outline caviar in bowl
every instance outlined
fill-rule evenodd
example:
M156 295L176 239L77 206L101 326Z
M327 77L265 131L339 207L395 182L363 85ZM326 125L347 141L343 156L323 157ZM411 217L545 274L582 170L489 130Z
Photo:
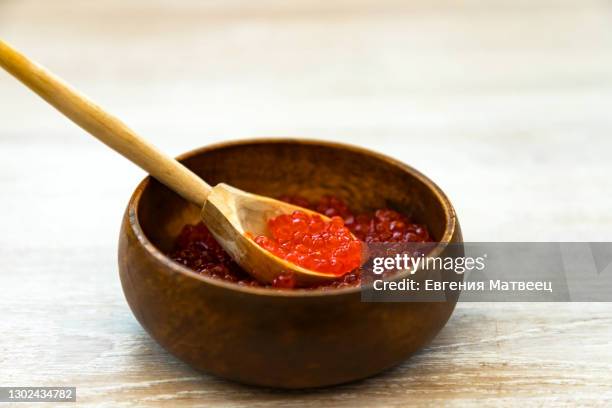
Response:
M399 363L431 340L445 324L455 307L456 299L443 302L419 303L369 303L361 301L359 285L342 285L338 287L292 290L244 285L199 273L170 257L182 229L188 224L197 224L200 210L153 179L147 178L139 185L129 201L121 229L119 249L120 278L127 301L137 319L150 335L168 351L194 368L242 383L283 388L302 388L332 385L367 377ZM179 158L185 165L211 183L225 182L247 191L273 197L285 195L303 197L314 202L330 195L340 198L355 212L366 213L375 209L390 208L408 216L416 223L426 225L433 241L461 243L462 238L458 222L451 204L439 188L424 176L408 166L382 155L356 147L316 141L270 139L225 143L190 151ZM442 244L433 249L442 257L448 249Z
M292 214L285 214L269 221L271 233L278 241L273 241L265 235L254 239L267 249L292 262L304 262L306 267L314 269L318 266L326 267L328 273L336 269L335 279L300 286L291 273L281 274L269 283L259 281L242 269L220 245L203 222L185 225L176 239L173 250L168 255L175 261L202 275L246 286L285 289L318 289L325 290L358 286L362 283L360 266L363 260L368 257L365 248L370 244L376 245L380 243L401 244L431 243L431 239L427 226L412 222L405 215L390 209L381 209L361 214L355 214L343 200L331 195L325 195L315 202L300 196L291 196L283 195L280 200L314 211L331 218L331 222L326 223L318 214L311 216L299 211ZM313 260L320 265L307 264L308 260ZM338 233L329 233L335 229Z

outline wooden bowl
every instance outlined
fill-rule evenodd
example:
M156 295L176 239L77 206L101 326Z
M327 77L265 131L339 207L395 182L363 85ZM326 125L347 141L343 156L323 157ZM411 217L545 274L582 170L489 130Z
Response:
M199 210L149 176L136 189L129 202L121 228L119 248L119 265L121 282L129 306L140 323L156 341L171 353L194 368L242 383L283 388L319 387L342 383L370 376L397 364L427 344L443 327L455 307L456 298L446 302L416 303L361 303L359 287L334 290L292 291L245 287L199 275L165 256L183 225L199 221ZM188 152L179 158L184 164L213 185L224 182L248 191L273 197L285 194L299 194L311 199L330 193L345 199L354 210L363 211L386 207L402 210L418 222L427 224L436 241L462 243L459 225L450 202L436 185L414 169L391 158L357 147L325 142L287 139L266 139L223 143ZM449 248L439 244L435 249L442 257Z

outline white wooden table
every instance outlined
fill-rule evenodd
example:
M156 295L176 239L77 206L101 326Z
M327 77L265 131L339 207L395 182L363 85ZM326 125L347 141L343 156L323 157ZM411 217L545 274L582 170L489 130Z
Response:
M436 1L366 0L222 1L20 1L0 0L0 34L109 108L165 151L176 154L211 142L243 137L295 135L350 142L387 153L419 168L441 185L455 203L467 240L610 241L612 197L612 4L603 1L501 0ZM612 304L460 304L451 321L431 345L398 368L362 382L327 389L292 393L241 386L195 372L157 347L133 318L123 297L117 274L116 249L120 218L130 193L144 174L55 113L8 76L0 72L0 385L75 385L80 406L228 406L233 407L466 405L609 405L612 397Z

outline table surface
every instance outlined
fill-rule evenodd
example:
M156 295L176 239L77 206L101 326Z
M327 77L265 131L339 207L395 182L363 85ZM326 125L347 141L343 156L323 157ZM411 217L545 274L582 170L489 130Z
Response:
M0 1L0 36L15 44L117 114L163 149L174 154L216 141L246 137L294 135L349 142L387 153L415 166L435 180L452 198L469 241L609 241L612 224L612 186L610 152L612 145L612 4L604 1L448 0L409 2L400 0L188 1ZM130 192L145 174L61 117L5 74L0 73L0 308L0 385L76 385L81 404L89 406L324 406L491 405L605 405L612 397L612 304L462 303L438 337L426 348L395 369L360 382L320 390L288 392L243 386L194 372L155 344L134 319L123 297L117 273L116 250L120 219Z

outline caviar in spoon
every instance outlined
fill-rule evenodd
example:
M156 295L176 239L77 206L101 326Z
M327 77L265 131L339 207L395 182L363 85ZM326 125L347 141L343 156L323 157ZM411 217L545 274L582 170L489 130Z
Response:
M321 216L300 211L295 211L291 214L283 214L268 220L268 227L270 236L259 235L254 238L255 242L273 254L290 262L310 270L330 274L339 277L361 266L363 243L353 236L340 217L335 216L328 220L324 220Z

